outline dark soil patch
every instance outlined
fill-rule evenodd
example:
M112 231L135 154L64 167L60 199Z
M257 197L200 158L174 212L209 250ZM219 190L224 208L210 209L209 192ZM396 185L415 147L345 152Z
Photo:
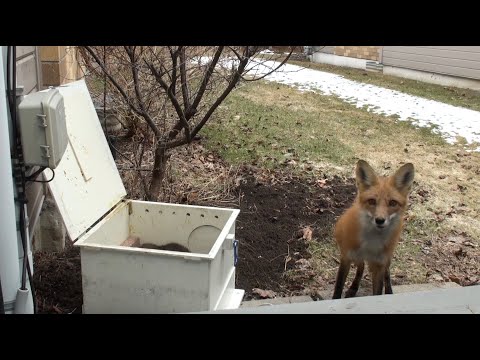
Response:
M427 268L426 277L429 282L447 282L451 281L463 286L470 286L480 284L480 271L479 267L480 259L480 250L474 239L470 239L461 233L457 235L444 238L433 238L433 241L425 242L422 246L423 260Z
M72 243L68 243L64 251L55 253L38 251L34 253L34 283L37 299L37 313L81 313L83 300L80 258L80 252L78 248L74 247Z
M306 285L305 278L297 277L292 282L292 277L285 276L285 273L296 268L296 264L302 263L302 259L308 259L310 255L307 250L308 244L303 237L303 229L309 225L313 231L312 238L321 241L329 236L336 218L353 200L355 189L353 183L346 183L340 178L328 180L319 186L316 182L292 178L282 183L260 183L251 175L240 186L242 197L240 214L237 221L236 236L239 241L239 261L237 267L237 287L246 290L245 300L255 297L252 290L256 288L275 291L278 297L301 293ZM306 277L315 276L310 272L303 272Z

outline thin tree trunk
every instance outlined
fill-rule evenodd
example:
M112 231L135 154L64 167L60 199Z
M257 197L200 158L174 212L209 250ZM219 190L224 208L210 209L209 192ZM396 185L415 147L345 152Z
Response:
M166 166L169 156L165 148L162 143L157 143L155 152L154 163L154 169L152 173L148 197L148 201L157 201L159 197L162 187L162 183L165 176Z

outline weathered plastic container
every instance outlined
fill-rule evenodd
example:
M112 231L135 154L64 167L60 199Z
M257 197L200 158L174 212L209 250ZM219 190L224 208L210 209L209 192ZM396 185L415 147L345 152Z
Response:
M235 233L235 221L239 210L222 209L137 201L127 201L118 206L76 243L81 249L82 278L84 297L84 312L89 313L166 313L195 311L200 309L212 310L238 307L244 292L235 291L234 243ZM161 245L174 242L187 247L191 253L119 246L130 235L138 236L142 243L151 243Z
M236 259L235 222L240 210L130 200L125 198L126 193L112 157L84 80L59 88L64 98L69 144L64 156L55 170L56 176L49 185L70 236L80 248L84 306L83 313L168 313L239 308L245 290L235 289L235 265ZM130 235L138 236L141 242L162 245L173 242L187 247L190 252L182 252L131 247L121 245Z

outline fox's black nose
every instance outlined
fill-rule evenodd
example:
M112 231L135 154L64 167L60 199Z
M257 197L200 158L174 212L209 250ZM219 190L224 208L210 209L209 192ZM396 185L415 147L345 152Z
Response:
M375 218L375 221L377 225L383 225L385 223L385 219L383 218Z

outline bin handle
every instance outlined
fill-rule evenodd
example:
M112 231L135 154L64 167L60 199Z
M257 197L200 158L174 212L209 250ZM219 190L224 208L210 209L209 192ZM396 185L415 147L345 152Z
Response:
M233 242L234 261L234 266L236 266L238 261L238 240L235 239Z

